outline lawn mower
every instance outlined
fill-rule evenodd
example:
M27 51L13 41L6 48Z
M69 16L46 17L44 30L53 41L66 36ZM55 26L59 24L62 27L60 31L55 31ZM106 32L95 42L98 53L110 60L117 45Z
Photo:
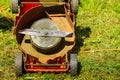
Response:
M17 42L18 46L22 53L20 53L16 54L15 63L15 68L17 77L18 76L22 75L24 72L53 72L57 73L62 72L69 72L73 75L77 75L78 71L78 64L77 57L77 53L71 53L73 52L73 48L75 45L75 34L74 30L75 22L75 14L77 13L79 2L78 0L12 0L12 13L17 14L14 25L14 34L16 37Z

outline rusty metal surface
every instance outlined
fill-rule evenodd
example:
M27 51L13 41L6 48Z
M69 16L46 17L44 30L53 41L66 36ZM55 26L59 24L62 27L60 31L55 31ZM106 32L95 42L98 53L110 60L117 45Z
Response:
M65 16L63 13L64 16L61 16L57 17L56 15L54 16L53 17L54 14L51 15L53 16L50 16L49 15L45 13L44 8L41 6L37 6L39 7L35 7L26 12L23 16L22 15L18 23L15 28L15 32L14 32L16 35L17 40L19 47L23 53L28 54L35 57L39 59L39 61L43 63L48 63L46 62L50 59L53 59L59 56L63 57L64 55L69 53L71 51L75 44L75 37L74 28L74 24L70 17L66 12ZM26 28L30 28L31 23L32 23L37 20L41 18L47 18L45 17L50 17L54 22L60 26L61 31L67 32L71 32L73 33L72 37L67 38L69 37L64 38L62 42L57 50L54 50L54 53L49 55L44 54L35 49L32 45L30 40L30 36L28 35L22 35L18 33L20 29L21 30Z
M35 48L34 49L30 43L26 43L25 39L26 40L30 40L30 36L29 35L25 35L22 41L21 48L24 52L37 58L39 58L39 61L43 63L48 63L46 62L50 59L54 59L54 58L59 56L63 56L69 52L71 50L72 50L73 47L75 43L75 35L74 33L73 36L69 38L65 38L62 44L60 44L64 46L60 46L61 48L61 50L56 50L55 52L57 53L49 55L48 55L38 52ZM70 25L70 22L69 24L66 18L67 17L52 17L52 20L56 22L60 27L62 31L67 31L75 33L73 32L75 31L71 28L74 26Z
M69 66L69 64L25 64L25 66Z

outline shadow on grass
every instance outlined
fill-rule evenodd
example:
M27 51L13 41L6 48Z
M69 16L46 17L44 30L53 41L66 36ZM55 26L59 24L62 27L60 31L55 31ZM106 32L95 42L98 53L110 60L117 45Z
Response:
M75 29L76 39L76 43L74 49L73 47L73 52L72 53L78 54L78 52L79 52L81 48L84 44L83 44L85 39L89 37L91 33L91 29L88 27L76 26ZM82 67L81 62L78 62L78 75L81 71Z
M81 50L79 49L85 44L83 44L85 39L89 37L91 33L91 29L89 27L85 27L85 28L80 26L76 26L75 29L76 39L76 43L74 48L73 49L73 53L77 53Z
M10 19L6 17L2 17L1 19L0 17L0 30L5 31L10 30L13 26L13 21Z

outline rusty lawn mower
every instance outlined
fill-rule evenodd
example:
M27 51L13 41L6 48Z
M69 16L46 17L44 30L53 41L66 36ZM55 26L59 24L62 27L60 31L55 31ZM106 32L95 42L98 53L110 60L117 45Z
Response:
M72 50L75 45L75 34L74 30L75 22L75 15L77 12L79 3L78 0L12 0L12 11L13 13L17 13L16 20L14 26L15 26L14 30L14 34L16 37L19 49L23 52L19 54L16 54L15 63L15 68L17 77L18 76L22 75L24 72L24 71L29 72L55 72L57 73L62 72L66 72L71 71L69 72L73 75L77 75L78 69L77 53L72 53Z

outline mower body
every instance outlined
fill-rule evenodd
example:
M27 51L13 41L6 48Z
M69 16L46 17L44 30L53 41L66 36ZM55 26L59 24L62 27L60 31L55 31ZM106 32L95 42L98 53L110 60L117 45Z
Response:
M12 5L13 3L13 13L18 13L18 15L16 17L14 32L19 48L22 52L22 54L17 54L16 57L15 61L16 67L16 71L17 75L21 75L23 73L23 69L24 70L28 72L65 72L69 71L71 65L73 66L72 69L73 67L72 73L75 74L78 72L76 71L77 65L77 59L76 54L72 54L73 58L72 56L73 61L71 60L70 59L71 53L75 44L75 34L74 30L75 22L75 15L72 11L71 13L70 4L70 0L17 0L13 0ZM67 32L71 33L71 36L64 36L65 32L66 34ZM24 34L21 34L20 31L23 31ZM36 33L33 36L34 31ZM29 32L32 31L33 31L33 32ZM19 9L18 7L19 5ZM28 29L28 33L27 31Z

